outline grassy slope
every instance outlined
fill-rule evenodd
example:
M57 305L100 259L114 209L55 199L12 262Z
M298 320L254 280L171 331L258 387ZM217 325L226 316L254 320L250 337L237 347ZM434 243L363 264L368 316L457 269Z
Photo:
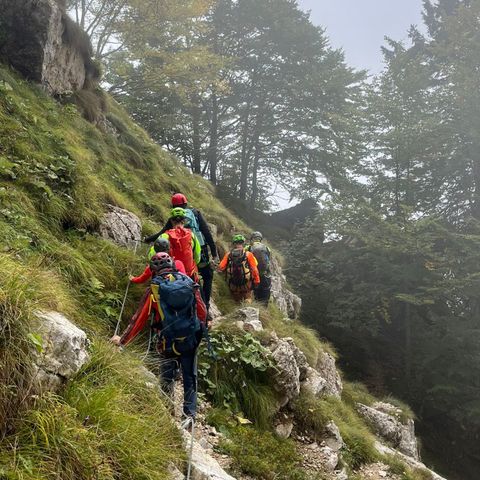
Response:
M182 190L219 230L220 242L225 245L232 231L248 229L218 201L210 184L195 176L150 140L143 130L134 124L120 107L110 100L109 120L116 130L105 134L83 120L72 106L61 106L4 67L0 66L0 446L0 478L19 479L57 478L66 479L167 479L166 467L171 462L182 463L183 457L178 434L161 399L146 386L140 374L140 363L133 354L119 355L104 341L112 331L128 273L143 268L143 258L103 240L95 234L107 202L135 212L142 220L145 233L152 233L166 220L170 194ZM38 399L32 395L32 373L29 366L32 344L29 334L35 331L32 312L39 309L51 309L63 312L95 339L91 361L59 397L54 396ZM296 407L306 426L320 428L329 414L338 420L351 440L349 452L358 462L372 460L371 439L349 402L339 405L326 401L314 405L312 399L307 399ZM257 437L267 451L281 453L265 463L246 453L235 442L226 447L238 460L237 467L261 478L269 478L269 464L280 462L287 478L293 478L297 458L292 443L281 443L258 426L254 433L231 426L232 439ZM281 336L292 336L314 365L319 348L324 348L312 332L297 323L286 324L273 306L261 312L263 323ZM253 387L236 404L246 412L256 412L267 420L274 395L264 376L252 371L238 377L252 381ZM215 287L218 302L225 313L232 313L234 307L221 281ZM131 312L141 290L133 290L125 317ZM314 419L307 414L313 411L325 412ZM224 381L225 389L242 388ZM144 444L145 433L156 441ZM360 422L357 433L351 422ZM240 345L233 332L232 344Z

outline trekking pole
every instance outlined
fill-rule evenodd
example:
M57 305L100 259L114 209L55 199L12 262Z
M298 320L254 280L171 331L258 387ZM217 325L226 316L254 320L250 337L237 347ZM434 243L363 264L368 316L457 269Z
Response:
M118 335L123 314L129 289L131 282L129 278L125 292L122 303L121 309L116 326L114 334L116 336ZM136 255L137 249L140 242L140 240L135 240L134 255Z

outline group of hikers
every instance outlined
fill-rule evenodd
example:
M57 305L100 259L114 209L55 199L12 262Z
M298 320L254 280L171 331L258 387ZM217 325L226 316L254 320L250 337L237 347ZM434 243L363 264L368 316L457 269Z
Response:
M223 272L233 299L238 302L252 302L252 297L265 304L269 303L271 286L271 252L263 242L263 235L259 232L252 233L248 246L245 235L237 234L232 237L233 248L219 261L217 247L208 224L199 210L189 207L186 196L180 193L172 195L169 220L160 232L142 239L145 243L152 244L148 254L149 260L142 275L129 277L133 284L149 283L138 308L122 335L114 335L110 341L119 346L126 346L148 325L156 338L156 349L161 358L160 371L163 390L172 397L175 380L180 369L183 377L184 399L183 410L185 426L192 425L196 414L197 402L197 350L204 336L208 339L208 329L211 323L210 305L215 266L218 272Z

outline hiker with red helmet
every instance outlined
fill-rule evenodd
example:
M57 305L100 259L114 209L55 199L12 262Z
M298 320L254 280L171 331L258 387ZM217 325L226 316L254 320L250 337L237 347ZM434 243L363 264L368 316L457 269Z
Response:
M257 267L258 263L253 253L245 250L246 239L242 234L233 235L232 243L234 248L229 252L227 252L218 267L218 272L225 272L226 280L233 298L237 302L245 301L249 303L252 301L252 290L260 285L260 279L259 272Z
M203 216L199 210L188 207L188 201L185 195L181 193L177 193L172 196L171 201L172 208L180 208L184 209L186 216L185 226L190 229L194 233L200 244L201 250L201 258L198 266L198 270L202 280L202 289L205 302L209 309L213 279L213 272L211 264L209 250L213 259L218 261L218 257L216 245L209 227ZM154 241L168 230L173 227L172 222L169 220L162 230L156 234L145 238L144 242L149 243Z
M189 419L193 419L196 413L197 397L197 378L196 353L206 327L206 310L199 292L199 286L188 276L176 271L173 260L166 252L159 252L150 260L150 267L152 274L152 282L146 293L145 300L122 335L112 337L113 344L126 346L145 328L151 315L151 327L157 337L157 352L162 356L161 369L161 375L163 387L168 394L173 395L173 387L178 369L181 368L184 388L184 400L183 413Z

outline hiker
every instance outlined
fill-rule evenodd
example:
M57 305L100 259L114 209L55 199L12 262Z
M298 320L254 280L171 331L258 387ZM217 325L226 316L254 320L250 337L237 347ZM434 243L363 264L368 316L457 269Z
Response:
M171 201L172 208L182 208L185 210L187 217L186 227L192 230L200 243L201 251L201 260L198 266L199 273L202 278L202 285L205 304L209 310L213 279L213 271L210 259L209 249L214 262L218 262L218 257L217 248L209 227L203 216L199 210L188 207L188 202L186 196L180 193L177 193L172 196ZM170 219L162 230L157 234L145 238L144 241L147 243L154 241L167 230L173 228Z
M257 267L257 261L253 253L244 250L246 241L245 236L236 234L232 237L233 249L229 252L227 252L218 267L219 272L225 272L227 282L232 296L237 303L243 301L252 302L252 289L257 287L260 282L259 273Z
M257 266L260 277L260 284L254 288L254 296L256 300L265 304L268 305L271 293L271 273L270 269L271 253L270 249L262 242L263 236L261 232L256 231L251 234L250 241L250 245L245 249L254 255L257 261Z
M197 396L197 376L196 353L206 327L206 309L199 292L199 286L188 276L176 271L173 260L166 252L160 252L153 257L150 263L152 278L147 300L141 308L143 314L134 316L124 333L120 336L115 335L111 340L114 344L126 346L133 340L148 323L148 318L151 317L151 327L157 337L157 351L161 356L161 377L164 390L172 396L177 370L181 368L183 381L184 395L183 414L188 419L192 419L196 416Z
M201 246L196 236L193 231L185 227L187 219L186 211L182 208L175 208L171 209L169 223L172 227L161 234L161 238L167 239L170 244L170 255L176 260L180 260L184 265L186 274L196 282L198 282L198 265L201 260Z
M148 255L150 260L157 254L162 252L169 253L170 249L170 244L169 240L161 237L162 238L157 239L154 244L150 250ZM150 267L150 263L148 263L145 268L144 272L138 276L130 276L129 280L133 283L138 284L144 283L151 279L152 275L152 272ZM176 270L181 273L186 274L185 268L183 262L175 259L174 262Z

